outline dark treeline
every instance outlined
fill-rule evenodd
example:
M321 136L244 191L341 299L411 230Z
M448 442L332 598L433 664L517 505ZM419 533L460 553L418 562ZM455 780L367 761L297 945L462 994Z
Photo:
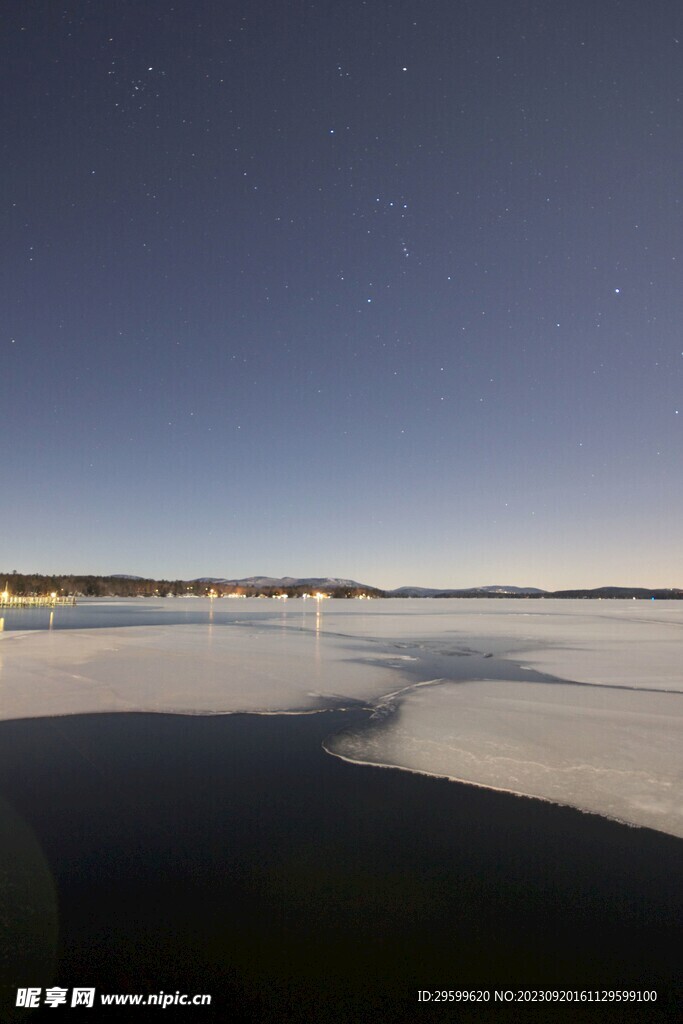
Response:
M482 599L508 599L528 600L551 599L645 599L671 600L683 599L683 590L676 588L663 588L653 589L633 587L602 587L600 588L553 591L546 591L538 593L510 592L496 592L478 589L464 590L447 590L430 593L424 597L441 599L445 598ZM412 595L388 593L384 596L397 597L408 597Z
M659 588L653 589L643 588L604 587L590 590L576 590L558 591L544 596L548 597L572 599L580 598L611 599L647 599L670 600L683 599L683 590L676 588Z
M298 597L311 592L312 587L303 585L280 587L252 587L208 581L166 580L145 579L114 576L25 574L13 571L0 574L0 590L7 589L12 595L35 596L53 593L87 597L178 597L191 595L204 597L209 596L223 597L229 594L238 594L246 597L261 596L273 597L285 594L289 597ZM339 587L321 586L321 590L335 598L359 597L362 593L374 597L383 596L383 592L374 588L360 587Z
M286 595L290 597L299 597L313 589L309 583L282 587L263 587L247 586L203 580L161 580L115 576L26 574L12 571L0 574L0 591L6 589L13 595L26 596L38 596L52 593L88 597L151 597L210 596L223 597L230 594L242 595L246 597ZM542 599L654 599L662 600L683 599L683 589L604 587L529 594L482 591L477 589L434 591L423 598L464 598L537 600ZM345 587L322 584L319 589L333 598L353 598L363 594L372 597L407 597L411 595L397 594L366 586Z

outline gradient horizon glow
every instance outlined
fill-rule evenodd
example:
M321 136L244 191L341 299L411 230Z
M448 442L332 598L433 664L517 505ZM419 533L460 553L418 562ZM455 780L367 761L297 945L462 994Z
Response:
M475 3L444 0L383 3L165 2L60 5L39 0L7 10L1 69L4 84L0 477L4 508L0 568L22 572L129 573L152 577L336 576L384 587L513 584L552 589L606 585L681 586L683 315L683 10L672 2Z

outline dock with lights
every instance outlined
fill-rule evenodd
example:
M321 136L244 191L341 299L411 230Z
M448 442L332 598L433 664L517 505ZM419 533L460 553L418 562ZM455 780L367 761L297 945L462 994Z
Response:
M45 595L12 595L6 589L0 593L0 608L17 608L48 607L53 608L59 606L76 606L76 597L60 595L53 593Z

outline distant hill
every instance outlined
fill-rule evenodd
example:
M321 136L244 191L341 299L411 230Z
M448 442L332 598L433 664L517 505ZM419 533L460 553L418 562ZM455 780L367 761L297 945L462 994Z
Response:
M647 599L670 600L683 599L683 590L678 588L661 588L653 589L637 587L620 587L606 586L601 588L546 591L538 588L496 585L464 589L442 589L415 587L403 587L384 592L386 597L405 598L491 598L502 597L564 599Z
M245 578L234 579L204 577L191 581L197 583L205 583L254 589L265 588L269 589L274 588L290 589L303 587L325 592L342 588L376 591L375 587L348 579L323 577L306 578L284 577L253 576Z
M525 595L536 594L543 594L548 592L539 588L529 587L507 586L494 586L477 587L477 590L487 593L512 594L521 594Z
M442 589L415 587L402 587L395 590L385 592L387 597L429 597L433 598L442 597L480 597L503 596L538 596L548 593L538 588L495 585L481 587L461 589Z
M385 592L387 597L423 598L430 597L434 597L440 593L438 589L418 587L404 586L399 588Z
M198 597L203 596L222 597L231 595L275 597L279 596L300 597L311 592L320 592L336 598L357 597L419 598L544 599L597 599L683 600L683 588L606 587L545 591L539 588L510 585L489 585L472 588L431 588L415 586L404 586L388 591L350 579L333 577L284 577L254 576L236 579L220 577L203 577L190 580L160 580L128 574L114 574L107 576L72 574L49 575L11 571L0 575L0 584L14 595L39 595L57 591L63 594L90 597Z
M607 586L598 588L582 590L565 590L549 593L545 596L554 598L571 599L583 598L592 599L680 599L683 595L683 590L676 588L658 588L652 589L636 587L613 587Z

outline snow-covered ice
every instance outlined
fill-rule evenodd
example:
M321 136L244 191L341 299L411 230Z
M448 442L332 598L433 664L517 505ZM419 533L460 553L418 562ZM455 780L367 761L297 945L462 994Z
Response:
M188 625L107 628L26 633L14 637L5 632L0 648L0 719L98 712L146 711L191 714L243 712L273 712L304 711L339 706L348 701L374 700L391 687L393 661L377 657L361 663L344 656L344 643L335 638L292 631Z
M683 699L677 694L615 690L602 687L486 680L416 688L404 697L396 713L367 727L332 738L327 745L329 750L351 760L406 768L552 801L683 836Z
M381 711L366 727L329 741L331 751L357 761L402 767L547 799L683 836L683 601L417 600L290 602L216 601L215 620L207 602L192 601L192 612L207 607L206 621L179 624L170 620L187 601L119 602L132 623L153 612L161 618L158 624L0 633L0 719L96 712L152 711L191 714L243 712L277 713L315 711L359 701ZM86 602L73 611L88 618Z

